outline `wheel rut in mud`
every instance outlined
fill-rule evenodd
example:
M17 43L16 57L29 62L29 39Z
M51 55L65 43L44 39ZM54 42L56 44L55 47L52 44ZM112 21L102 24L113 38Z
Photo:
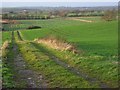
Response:
M15 73L16 71L17 75L15 75L15 79L18 86L21 82L24 82L27 89L28 88L46 88L47 86L47 84L43 81L45 81L42 75L39 73L32 70L27 67L27 64L22 56L18 51L18 47L15 42L14 32L12 32L12 36L13 50L15 53L14 62L13 60L15 68ZM17 33L18 37L20 37L19 34L19 32ZM21 40L23 39L21 38L20 38Z
M37 47L38 51L40 49L43 53L47 55L48 57L59 65L63 67L69 71L75 74L76 75L77 75L83 78L88 81L92 84L94 84L98 83L100 88L108 88L108 87L105 83L101 82L95 78L92 78L88 75L84 73L79 70L75 69L77 68L70 67L70 65L64 62L58 58L53 54L49 52L49 51L44 48L37 45L36 43L32 42L30 43L35 46L36 49ZM18 37L21 39L19 40L23 40L20 35L18 31ZM41 48L39 48L39 47L40 47Z
M68 64L64 62L58 58L53 54L48 51L49 50L44 49L44 47L41 47L36 44L37 43L32 43L36 48L41 50L42 52L48 56L50 56L48 57L52 59L50 60L52 60L58 64L59 65L63 67L69 71L75 74L76 75L77 75L83 78L88 81L92 84L94 84L98 83L100 88L108 88L108 87L105 83L101 82L95 78L92 78L88 75L73 67L72 67ZM39 47L40 47L40 48L39 49Z

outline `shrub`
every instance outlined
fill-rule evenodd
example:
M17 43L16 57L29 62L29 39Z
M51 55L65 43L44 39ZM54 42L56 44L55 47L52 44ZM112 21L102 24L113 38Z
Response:
M41 26L30 26L26 29L36 29L41 28Z
M111 21L116 19L117 15L117 11L113 10L107 10L106 12L105 10L104 16L103 14L102 19L106 20L107 21Z

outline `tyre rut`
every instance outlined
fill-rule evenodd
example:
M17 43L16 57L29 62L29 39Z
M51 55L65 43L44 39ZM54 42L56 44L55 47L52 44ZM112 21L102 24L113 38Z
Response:
M25 62L23 57L22 56L18 51L18 47L15 42L14 32L12 32L12 36L13 50L15 52L15 56L14 61L15 71L17 74L18 75L16 79L15 77L16 82L18 85L22 82L25 82L26 88L46 88L47 86L47 84L43 81L45 81L42 75L39 73L32 70L27 67L27 63ZM19 31L17 34L19 38L20 36ZM22 41L22 38L21 39Z
M95 78L92 78L90 77L86 74L85 74L79 70L70 66L70 65L64 62L58 58L53 54L51 53L43 47L38 46L37 44L32 42L33 45L39 50L39 49L50 58L52 59L50 60L52 60L58 64L59 65L60 65L69 71L83 78L88 81L92 84L94 84L98 83L100 88L109 88L105 83L101 82Z

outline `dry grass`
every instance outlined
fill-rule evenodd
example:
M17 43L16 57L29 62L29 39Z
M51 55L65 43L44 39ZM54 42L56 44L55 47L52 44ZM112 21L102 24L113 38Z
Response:
M0 55L1 57L3 53L4 55L3 51L9 46L9 42L7 41L5 41L0 49Z
M62 51L69 51L74 53L78 53L78 52L75 47L76 46L74 46L71 44L67 42L63 39L58 37L50 36L48 36L48 37L40 39L39 38L34 40L35 41L38 43L41 43L47 45L48 47Z
M66 18L69 20L75 20L83 22L87 22L90 23L94 21L88 20L77 18Z
M5 24L19 24L19 22L15 20L10 20L6 19L4 20L0 20L0 23Z
M9 43L8 41L5 41L2 46L1 49L2 50L6 49L8 47Z

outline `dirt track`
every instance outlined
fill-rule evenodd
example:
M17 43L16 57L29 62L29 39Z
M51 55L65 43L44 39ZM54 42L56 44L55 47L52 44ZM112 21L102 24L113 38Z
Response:
M108 88L108 87L105 83L101 82L95 78L92 78L90 77L86 74L81 71L76 69L72 67L68 64L64 62L48 51L42 47L40 48L42 48L41 51L43 51L44 55L45 53L50 59L51 57L51 61L52 60L58 64L59 65L63 67L69 71L75 74L76 75L77 75L83 78L88 81L92 84L98 83L99 81L99 86L102 88ZM32 43L35 47L39 49L39 46L37 44L33 43Z
M45 81L42 75L41 74L36 72L32 70L27 67L27 64L24 60L24 59L20 53L18 52L18 48L14 41L14 34L12 34L13 40L12 42L14 43L13 46L13 50L16 54L15 58L14 59L14 66L16 67L15 70L17 74L16 76L15 74L15 80L17 85L18 85L22 82L24 82L26 86L26 88L46 88L47 86L47 84L43 81ZM19 38L19 35L18 36Z
M16 71L20 76L18 80L18 83L22 81L21 80L26 82L27 83L27 87L32 88L46 88L47 86L47 84L43 81L45 81L42 76L41 74L34 72L34 71L27 68L27 65L22 57L22 55L20 53L17 53L17 48L18 49L17 45L14 45L13 48L14 52L16 52L17 54L14 60L14 64L16 67ZM98 82L99 82L99 86L102 88L106 88L109 87L105 84L101 82L95 78L92 78L87 75L88 74L85 74L74 68L69 66L70 65L61 61L61 60L51 53L47 51L43 48L43 50L40 50L45 54L54 61L58 64L66 69L71 72L83 78L88 81L92 84L94 84ZM32 43L35 47L39 49L37 45L38 44ZM18 38L22 38L21 37L18 31L17 35L18 33ZM13 39L14 40L14 36ZM14 43L14 41L12 42Z

